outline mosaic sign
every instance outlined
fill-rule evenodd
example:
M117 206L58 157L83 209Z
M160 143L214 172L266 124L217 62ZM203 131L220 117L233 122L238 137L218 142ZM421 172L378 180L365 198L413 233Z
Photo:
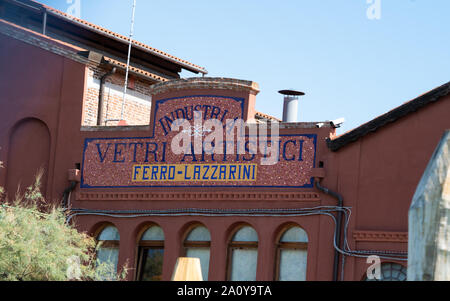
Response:
M244 102L243 98L209 95L171 98L158 101L155 105L155 113L152 137L89 138L85 140L82 171L81 188L119 188L142 187L284 187L309 188L313 186L312 170L315 166L317 137L315 134L282 135L258 131L254 134L247 132L240 136L234 130L243 118ZM180 146L179 139L182 143L182 153L176 148ZM188 138L191 144L185 144Z

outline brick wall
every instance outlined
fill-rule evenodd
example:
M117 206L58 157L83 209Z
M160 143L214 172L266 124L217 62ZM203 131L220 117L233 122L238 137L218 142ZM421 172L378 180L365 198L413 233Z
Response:
M128 125L148 125L150 121L151 95L149 87L155 82L140 79L131 75L129 87L127 91L127 95L125 99L124 114L124 118ZM102 76L108 72L104 67L90 65L88 68L88 75L85 100L84 101L82 126L95 126L97 123L97 117L99 97L100 80ZM119 71L108 77L104 85L103 106L103 120L114 119L120 119L121 115L123 94L123 89L125 78L124 72ZM110 121L105 124L108 126L114 126L119 123L116 121Z

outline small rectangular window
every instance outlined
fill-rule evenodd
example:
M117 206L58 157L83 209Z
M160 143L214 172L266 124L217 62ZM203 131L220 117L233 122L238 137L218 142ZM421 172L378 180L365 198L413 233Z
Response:
M232 250L231 259L231 274L230 281L256 281L257 258L258 254L257 249L252 249L237 248Z
M281 249L280 252L280 270L279 281L306 281L306 272L307 254L307 250L289 249Z
M187 248L186 253L186 257L194 258L198 258L200 259L202 275L202 279L205 281L209 280L208 279L209 264L210 256L210 249L211 248L208 247L204 248Z
M154 247L140 247L139 250L139 269L138 281L162 281L162 268L163 264L164 248Z

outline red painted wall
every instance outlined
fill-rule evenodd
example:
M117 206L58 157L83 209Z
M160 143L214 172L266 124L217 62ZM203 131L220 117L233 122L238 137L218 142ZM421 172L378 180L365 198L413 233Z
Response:
M429 104L425 107L373 132L329 155L331 165L326 169L331 176L324 181L344 196L344 205L352 207L352 216L349 235L354 231L383 231L408 232L408 211L417 186L428 163L445 130L450 128L450 96L446 96L437 102ZM363 242L355 243L350 240L352 248L359 249L392 250L407 251L407 243L377 242ZM365 273L368 266L363 259L348 258L346 265L346 279L357 279Z
M85 65L0 34L0 88L2 92L0 116L0 161L4 161L6 168L0 172L0 185L11 189L20 182L30 184L37 165L47 167L44 190L49 201L60 202L63 191L69 184L66 172L82 161L84 138L133 137L148 137L150 127L97 130L80 130L87 69ZM407 212L416 186L444 130L450 128L450 101L448 96L438 102L429 105L348 145L334 153L327 148L325 140L330 134L330 128L284 129L281 134L318 134L317 162L322 161L327 174L321 184L343 195L345 206L353 207L348 235L350 247L354 249L366 249L407 251L405 241L355 241L352 236L354 231L388 231L407 232ZM290 217L164 217L125 219L106 217L82 216L74 219L79 229L94 233L106 222L116 224L121 236L119 266L127 261L135 265L138 236L149 222L157 223L163 228L166 238L163 278L169 281L177 257L182 255L182 241L187 226L195 222L203 223L211 233L210 280L224 280L226 274L227 244L234 228L243 222L252 225L259 235L258 280L273 280L277 237L286 223L294 223L304 228L309 235L307 280L331 280L334 250L332 244L334 225L328 216ZM130 188L89 190L90 196L83 199L84 190L77 188L71 199L73 206L80 208L103 209L245 208L305 208L317 206L336 205L336 200L312 188L299 190L291 188L282 189L266 188L253 189L243 188L186 189L146 188L138 191L167 197L148 200L113 198L116 193L133 195L136 191ZM368 266L363 259L345 257L345 280L361 280ZM239 198L230 200L220 195L242 193L263 198L251 200ZM180 196L179 192L194 195L211 192L211 197L188 200ZM281 195L300 193L312 194L306 199L283 199ZM110 193L110 197L95 197L91 194ZM132 271L128 279L134 279ZM236 95L230 91L226 95Z
M14 187L14 182L19 180L23 186L30 184L33 180L36 167L42 165L37 161L43 160L43 165L48 167L44 176L46 185L45 189L47 199L54 200L61 198L62 191L67 184L67 170L74 167L74 160L67 159L77 157L81 151L66 142L80 139L81 110L84 91L85 66L81 64L0 34L0 63L2 69L0 73L0 88L2 92L0 116L1 123L0 140L0 160L5 162L6 170L0 173L0 185ZM21 122L31 119L33 124L21 127ZM20 139L29 138L29 141L16 141L16 133ZM14 164L14 170L9 170L9 164ZM17 166L16 162L22 161L24 164Z

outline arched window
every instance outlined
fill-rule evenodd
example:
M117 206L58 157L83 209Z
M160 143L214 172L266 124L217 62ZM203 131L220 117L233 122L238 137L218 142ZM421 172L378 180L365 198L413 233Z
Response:
M201 265L202 277L204 281L208 280L208 276L210 255L210 243L211 239L209 230L203 226L197 226L190 231L186 238L184 242L185 254L186 257L199 258Z
M407 279L407 269L403 266L399 264L395 263L382 263L380 267L380 273L381 279L369 279L366 277L365 281L406 281Z
M232 281L255 281L256 279L258 248L258 236L255 230L249 226L244 226L237 231L232 238L229 244L229 250L228 254L229 258L228 271L228 279Z
M307 253L307 248L308 238L306 232L300 227L295 226L286 230L282 235L278 243L277 250L277 264L276 279L280 281L306 281Z
M117 272L118 257L119 253L119 248L120 236L118 231L116 227L109 225L102 230L97 237L97 241L101 243L97 251L97 262L100 263L109 262L113 264L116 272Z
M138 257L137 280L142 281L162 281L162 272L164 252L164 234L162 229L158 226L154 225L147 229L143 234L139 243Z

